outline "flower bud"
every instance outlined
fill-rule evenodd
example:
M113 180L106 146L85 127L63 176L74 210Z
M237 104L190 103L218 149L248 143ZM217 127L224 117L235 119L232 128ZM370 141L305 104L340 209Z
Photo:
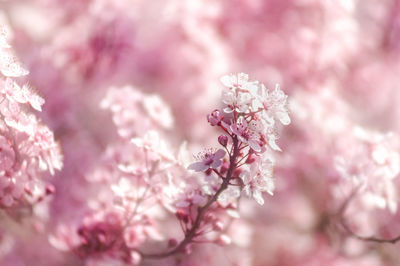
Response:
M190 244L186 246L185 245L183 252L187 255L191 254L192 252L192 248Z
M213 171L214 170L210 168L206 170L205 173L207 176L211 175Z
M134 251L133 250L130 254L130 263L133 265L139 265L141 261L141 256L138 252Z
M216 220L215 222L214 220L213 226L213 230L221 232L223 229L223 224L220 220Z
M55 193L55 187L52 185L50 184L46 186L46 190L45 191L46 195L50 195Z
M222 117L221 112L217 109L215 110L211 113L212 114L207 115L207 119L209 123L210 123L212 127L213 126L219 125L223 118L223 115Z
M189 222L189 218L188 215L181 210L179 210L176 212L176 216L177 218L185 223L188 223Z
M177 246L178 242L175 238L170 238L168 241L168 247L172 248L173 247Z
M218 141L222 146L226 147L228 143L228 137L225 135L221 135L218 137Z
M250 164L256 161L256 156L252 154L250 154L247 158L245 162L246 164Z
M242 172L242 169L238 168L233 171L233 176L235 177L239 177Z
M223 174L224 174L228 171L229 167L229 163L227 162L223 162L222 166L221 164L220 173Z
M216 218L215 214L211 213L207 213L206 216L205 214L203 219L206 223L213 222Z
M220 235L215 241L215 243L221 246L226 246L230 244L231 244L231 238L224 234Z

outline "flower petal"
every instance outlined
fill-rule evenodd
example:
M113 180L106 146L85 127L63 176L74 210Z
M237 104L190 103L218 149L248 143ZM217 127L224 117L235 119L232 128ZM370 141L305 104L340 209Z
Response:
M202 162L196 162L191 164L190 164L187 169L196 171L197 172L201 172L207 170L209 167Z

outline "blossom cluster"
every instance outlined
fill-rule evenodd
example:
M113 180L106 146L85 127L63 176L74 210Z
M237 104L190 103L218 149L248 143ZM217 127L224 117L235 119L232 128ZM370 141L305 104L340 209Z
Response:
M173 122L168 106L158 96L145 94L129 86L119 88L111 87L99 106L111 112L113 121L119 134L116 142L106 148L97 165L86 175L86 181L90 184L92 193L87 194L87 204L85 213L78 217L77 222L69 224L60 224L54 235L49 238L52 245L58 249L70 252L85 261L86 265L90 265L110 261L132 264L138 264L142 258L137 249L146 242L153 240L160 241L164 239L158 228L158 223L161 218L176 211L175 203L185 185L186 172L181 153L185 150L183 145L180 152L175 154L168 143L162 138L162 131L157 132L153 129L163 126L169 128Z
M221 81L225 87L222 96L222 101L225 106L222 111L217 109L207 116L210 125L219 127L226 133L219 136L218 140L225 150L220 149L215 152L208 151L203 154L201 161L190 165L189 169L197 171L207 171L211 169L219 174L226 169L235 164L231 171L236 170L237 176L231 176L227 179L232 179L236 186L228 187L229 194L238 198L241 186L246 195L252 197L260 204L265 203L261 192L267 192L272 195L275 187L272 175L273 167L273 159L271 155L271 150L282 151L276 143L278 136L277 122L287 126L290 122L287 103L287 97L277 84L274 90L269 90L257 81L249 81L248 75L243 73L222 76ZM225 165L218 172L217 170L222 164L222 159L227 152L230 159L229 164L225 159ZM227 193L223 192L222 197Z
M72 1L48 0L2 0L0 4L0 23L12 26L12 36L0 38L0 175L6 183L0 186L0 266L36 265L44 266L71 265L99 266L156 265L208 266L255 265L288 266L319 265L346 266L397 266L400 259L398 249L400 241L399 185L400 73L400 1L352 0L327 1L305 0L208 0L200 1L154 0L150 6L148 1L100 0ZM63 149L63 168L52 159L53 133ZM226 75L218 82L222 74L245 70L255 81L242 74ZM53 170L58 177L50 180L54 187L45 185ZM206 118L213 127L206 127L204 114L216 109ZM24 202L37 204L13 208ZM43 195L54 192L52 196L40 201ZM204 148L193 160L191 154Z
M272 195L274 190L274 183L272 175L273 160L270 154L273 149L280 150L275 142L277 135L276 119L286 126L289 122L287 106L287 96L277 87L272 91L268 91L265 86L256 82L250 82L246 74L241 73L222 77L222 81L226 88L222 95L222 101L225 105L224 111L216 110L206 117L210 124L219 127L225 133L217 139L223 149L208 149L196 156L199 161L188 165L186 155L188 151L184 143L175 154L157 131L151 130L141 134L139 130L126 135L124 129L134 129L138 119L136 115L127 126L124 113L132 115L134 109L142 112L140 118L148 130L168 121L168 107L159 100L156 116L151 112L146 112L146 102L154 103L154 98L128 87L118 88L111 88L101 104L102 108L108 108L113 114L113 120L121 137L119 142L107 148L99 165L87 176L87 180L97 189L88 202L89 214L84 215L80 223L68 226L60 225L58 232L49 239L53 245L62 250L70 251L84 259L88 265L95 261L114 260L137 264L143 259L168 257L183 252L190 253L193 244L199 242L212 242L222 245L231 243L230 237L224 233L228 228L228 221L239 217L238 198L243 190L245 194L256 199L258 203L263 204L262 192L267 192ZM171 213L175 216L185 237L181 241L167 232L162 232L160 224L163 217L171 217ZM168 239L169 250L148 252L141 249L143 244ZM241 101L247 96L246 102ZM189 171L194 170L197 174Z
M53 132L36 117L29 109L30 106L37 111L41 111L41 107L44 103L44 99L41 97L27 84L20 86L16 79L23 76L27 75L29 72L23 68L14 55L7 39L7 29L3 26L0 38L0 61L2 75L0 79L0 192L0 200L1 206L7 208L20 205L31 204L43 199L43 197L54 192L54 188L43 180L43 172L48 172L53 175L56 170L61 170L62 166L62 159L61 150L59 144L55 142Z

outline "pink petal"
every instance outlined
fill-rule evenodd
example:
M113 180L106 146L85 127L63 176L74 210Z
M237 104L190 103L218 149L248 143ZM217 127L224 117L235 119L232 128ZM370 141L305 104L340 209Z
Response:
M197 163L193 163L190 165L188 167L189 170L193 170L197 172L199 172L207 170L209 167L202 162L195 162Z
M220 149L216 151L214 155L214 159L217 160L221 159L225 156L226 152L224 150Z

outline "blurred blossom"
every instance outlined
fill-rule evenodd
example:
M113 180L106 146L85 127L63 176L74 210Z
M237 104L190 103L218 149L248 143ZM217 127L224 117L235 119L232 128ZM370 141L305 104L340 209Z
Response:
M382 244L367 238L386 240L400 236L399 194L400 154L400 3L396 0L286 0L215 0L193 1L165 0L144 1L104 0L2 0L0 7L0 265L15 266L32 264L44 266L71 265L172 265L269 265L273 266L322 265L347 266L353 265L380 266L399 265L398 242Z

